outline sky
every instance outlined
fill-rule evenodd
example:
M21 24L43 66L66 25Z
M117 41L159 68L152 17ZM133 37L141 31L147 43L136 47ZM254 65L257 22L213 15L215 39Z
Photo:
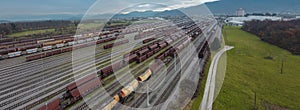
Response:
M99 14L111 13L115 13L120 8L125 8L132 5L137 4L146 3L142 5L136 9L130 9L126 10L127 12L134 11L143 11L150 10L153 8L155 8L154 11L171 10L171 9L182 8L201 4L207 2L218 1L216 0L1 0L0 3L0 16L3 17L8 17L22 15L37 15L60 14L83 14L92 6L94 6L93 10L94 9L98 9L97 12ZM166 7L154 7L148 5L147 4L148 3L157 3L167 5Z
M5 16L24 15L28 15L28 14L32 15L36 15L55 14L78 14L83 13L97 0L1 0L0 3L0 12L1 16Z

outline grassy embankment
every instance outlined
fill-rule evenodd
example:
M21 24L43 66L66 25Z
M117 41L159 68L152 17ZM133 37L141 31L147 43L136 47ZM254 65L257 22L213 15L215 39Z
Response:
M12 37L17 37L29 35L40 34L49 32L53 32L56 30L54 29L42 29L40 30L31 30L20 32L14 33L7 36Z
M225 27L223 34L226 38L227 42L226 41L227 45L231 45L235 47L234 49L227 52L227 68L226 75L222 89L215 102L213 108L216 110L249 110L254 108L255 92L256 94L256 106L258 110L265 109L269 109L272 107L275 109L283 108L294 109L292 110L300 109L300 94L298 93L300 90L299 80L300 76L300 56L296 56L285 50L273 45L266 43L262 41L257 37L253 35L243 31L239 28L235 27ZM283 71L281 74L282 61L283 63Z
M235 47L234 49L227 52L227 67L226 76L221 90L214 104L213 109L218 110L254 110L254 105L255 95L256 93L256 108L260 110L265 109L277 109L286 108L294 110L300 109L300 94L297 93L300 91L300 73L300 67L300 56L296 56L285 50L264 42L257 37L244 31L237 27L225 27L223 32L227 45L231 45ZM202 82L200 96L193 100L192 110L198 110L201 102L205 84ZM282 61L283 63L283 71L281 74ZM218 76L218 80L223 79ZM221 56L221 60L225 57Z

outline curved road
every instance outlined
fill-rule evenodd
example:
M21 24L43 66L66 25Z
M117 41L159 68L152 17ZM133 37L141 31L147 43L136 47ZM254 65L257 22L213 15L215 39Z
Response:
M216 54L213 59L209 69L208 76L206 82L205 89L202 101L201 106L199 106L199 110L212 110L212 106L213 102L215 87L215 83L217 68L218 63L220 58L225 52L234 48L235 47L230 46L226 46Z

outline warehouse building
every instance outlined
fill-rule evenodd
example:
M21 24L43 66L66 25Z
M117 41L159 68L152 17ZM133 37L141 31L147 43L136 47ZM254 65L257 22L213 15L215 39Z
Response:
M263 21L266 20L277 21L281 21L282 19L282 17L270 16L249 16L245 17L228 17L225 21L226 24L229 25L237 26L241 26L245 23L244 22L248 21L257 20Z

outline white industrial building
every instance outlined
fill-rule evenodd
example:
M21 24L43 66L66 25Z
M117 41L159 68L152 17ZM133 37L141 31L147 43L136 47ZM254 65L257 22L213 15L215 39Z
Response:
M240 8L236 11L236 15L240 17L244 17L245 15L245 10L241 8Z
M270 16L248 16L246 17L228 17L225 21L226 24L231 25L237 26L241 26L243 25L245 21L259 20L261 21L268 20L277 21L281 21L282 19L282 17Z

